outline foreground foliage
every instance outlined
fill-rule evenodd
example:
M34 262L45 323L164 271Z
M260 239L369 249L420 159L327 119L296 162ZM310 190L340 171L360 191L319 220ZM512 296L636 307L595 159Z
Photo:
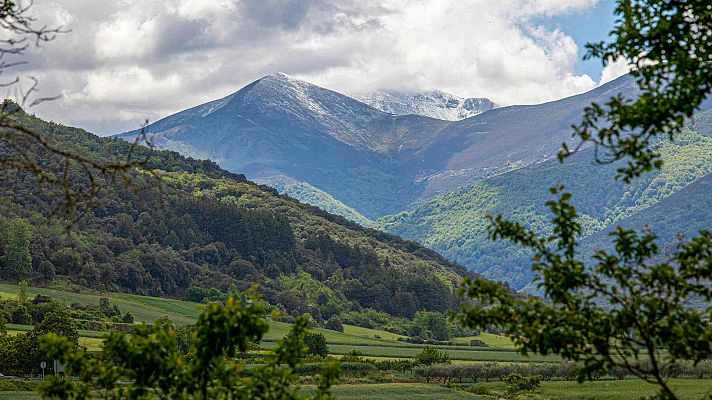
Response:
M297 319L290 335L281 343L267 363L248 367L234 358L236 354L247 351L253 342L259 342L268 329L264 308L253 302L242 303L231 298L223 304L211 303L199 317L187 355L182 353L173 326L168 323L137 327L132 336L113 331L106 339L103 351L94 357L82 350L76 351L64 337L53 334L42 337L43 346L51 357L67 364L67 375L78 379L53 376L39 388L44 399L86 399L98 392L105 398L132 399L331 399L328 389L337 377L337 364L330 364L325 367L316 393L312 396L303 396L296 385L298 377L293 371L308 350L303 343L309 321L306 317Z
M0 320L0 375L7 375L11 376L41 374L40 363L45 362L51 367L51 357L41 349L40 342L43 335L52 333L62 335L65 345L69 349L77 349L79 344L77 328L65 309L56 308L49 310L35 326L30 332L11 335L4 329Z

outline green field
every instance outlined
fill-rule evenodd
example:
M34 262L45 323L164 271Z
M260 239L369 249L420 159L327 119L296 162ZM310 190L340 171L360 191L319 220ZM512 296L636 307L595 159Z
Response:
M98 304L101 297L106 297L116 304L122 312L131 311L137 322L153 322L165 316L178 325L184 325L194 322L199 314L201 304L185 301L119 293L99 293L95 294L79 293L50 289L30 287L28 291L31 295L42 294L68 303L77 302L83 304ZM10 284L0 284L0 297L13 297L19 292L19 286Z
M492 399L497 397L478 396L461 390L455 390L439 384L404 383L337 385L331 389L337 399L358 400L399 399L426 399L439 400L462 399ZM571 381L560 381L542 382L540 393L547 398L554 400L638 400L644 397L655 393L655 387L640 380L616 380L614 381L604 381L588 382L581 384ZM671 384L684 400L695 400L710 399L704 395L712 394L712 380L680 379L674 379ZM481 384L494 390L503 388L503 383ZM307 388L306 393L314 389Z
M483 333L478 336L462 337L453 339L454 342L458 343L469 344L470 341L474 339L480 340L486 343L489 347L504 348L509 348L513 349L514 345L512 341L508 337L504 336L497 335L489 333Z
M105 297L116 303L121 312L131 311L137 322L144 322L151 323L163 317L167 317L177 324L182 325L195 322L203 304L179 300L119 293L80 293L54 289L30 287L28 291L31 295L42 294L69 303L76 302L82 304L98 304L101 297ZM338 344L368 345L390 347L399 347L422 348L422 346L396 340L404 336L385 331L348 325L344 325L344 333L318 328L314 330L325 335L329 343ZM466 344L471 339L476 338L485 342L494 350L502 348L513 348L510 340L504 337L490 334L483 334L477 337L457 338L454 342ZM270 342L285 336L291 328L290 324L273 321L270 324L270 330L263 339ZM15 298L19 290L17 285L0 283L0 297L9 298ZM467 349L469 346L441 346L444 348ZM92 336L92 332L79 332L84 336ZM9 325L10 329L23 330L30 328L13 328ZM477 348L478 351L485 351L491 348Z
M383 399L396 400L424 399L433 400L479 399L492 399L497 397L478 396L461 390L457 390L436 384L412 383L388 383L384 384L371 384L337 385L332 388L332 392L337 399L350 400L379 400ZM547 398L554 400L638 400L643 397L655 393L655 388L651 385L638 380L616 380L614 381L599 381L580 384L570 381L561 381L543 382L540 393ZM705 400L712 392L712 380L674 379L672 385L680 396L681 400ZM0 400L19 399L39 399L37 395L31 392L0 392ZM495 390L503 388L503 384L499 383L480 384ZM302 388L302 392L309 393L314 391L313 387L308 386Z
M654 394L657 390L654 386L639 380L629 380L603 381L587 382L580 384L573 382L542 382L541 394L557 400L622 400L633 399L637 400L645 396ZM671 384L674 390L679 394L681 399L691 400L704 399L709 399L712 394L712 380L684 379L673 379Z
M145 322L150 323L164 316L181 325L194 322L199 314L202 304L185 301L119 293L80 293L54 289L32 287L27 289L31 295L42 294L68 303L77 302L83 304L98 304L100 297L106 297L116 304L122 312L130 311L135 317L137 322ZM334 355L343 355L356 350L368 357L383 359L412 359L424 346L397 340L403 336L380 330L344 325L344 332L340 332L318 328L313 329L325 336L329 345L330 353ZM456 345L446 345L436 346L441 350L447 352L454 362L498 361L503 362L558 361L558 358L537 356L525 357L515 352L512 343L508 338L490 334L483 334L479 336L454 339ZM283 338L291 328L290 324L270 320L270 329L263 339L262 347L269 350L276 347L276 340ZM80 331L81 343L90 350L97 351L101 349L101 332ZM0 284L0 297L15 297L19 290L18 285ZM474 338L484 341L490 347L472 347L467 345ZM14 331L28 331L32 327L8 324L8 329Z
M478 361L533 362L560 361L560 358L555 356L546 356L532 355L528 357L523 356L518 353L510 351L500 351L464 349L455 349L437 346L438 349L449 354L451 359L456 360ZM367 356L401 358L414 358L416 354L420 352L422 347L405 348L399 347L377 346L360 346L356 347L348 345L330 344L329 349L330 353L335 354L346 354L355 349Z
M436 385L417 383L391 383L387 384L336 385L332 389L332 393L337 399L352 400L379 400L383 399L396 400L408 400L412 399L433 400L477 399L482 398L465 392L457 392L452 389L440 385ZM312 388L305 388L304 391L308 393L314 392Z
M557 362L562 359L557 356L543 356L537 355L523 356L516 352L505 350L501 351L485 350L479 350L476 348L455 348L444 346L435 346L440 350L449 354L451 359L457 361L486 361L509 362ZM329 353L336 355L344 355L355 350L368 357L374 357L390 359L414 358L416 354L422 351L423 346L414 345L411 347L397 347L386 345L367 345L339 344L329 343ZM270 342L264 342L260 345L266 349L270 350L276 348L276 343Z
M324 335L329 343L340 344L368 345L409 344L402 342L397 342L396 338L400 336L389 332L346 325L344 325L344 333L315 327L314 331ZM291 330L291 325L286 323L274 321L270 321L270 329L264 337L264 341L272 341L283 338ZM378 335L383 339L376 339L374 335Z

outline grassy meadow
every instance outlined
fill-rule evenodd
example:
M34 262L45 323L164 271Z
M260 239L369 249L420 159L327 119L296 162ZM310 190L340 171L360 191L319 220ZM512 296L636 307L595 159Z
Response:
M404 399L427 399L440 400L463 399L491 399L496 398L496 391L504 386L498 382L478 385L493 390L491 395L477 395L466 391L437 384L409 383L368 384L350 385L336 385L331 392L339 399L350 400ZM547 398L558 400L638 400L644 397L655 393L655 387L639 380L614 380L606 381L586 382L582 384L570 381L557 381L543 382L539 393ZM672 386L680 392L681 400L693 400L708 399L712 391L712 380L682 379L673 379ZM306 387L305 391L314 390Z

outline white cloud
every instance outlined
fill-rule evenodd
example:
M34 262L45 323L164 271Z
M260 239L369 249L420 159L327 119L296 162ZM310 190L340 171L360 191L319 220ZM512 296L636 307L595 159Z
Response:
M38 49L30 56L31 66L23 72L40 77L45 94L64 93L64 99L43 105L37 112L42 116L108 133L134 128L146 117L153 119L227 94L268 73L283 71L350 95L379 88L407 90L441 89L465 96L486 96L501 104L542 102L585 91L597 85L591 77L574 73L578 47L567 33L532 23L537 17L559 15L592 7L597 0L149 0L46 0L37 3L38 16L48 21L68 25L73 31ZM603 71L606 78L615 71L613 65Z
M615 79L628 73L634 69L634 65L630 64L625 58L621 57L613 61L609 61L607 65L603 69L599 81L599 85L609 82Z
M144 56L152 53L155 46L155 38L157 33L156 18L143 19L139 16L123 14L118 14L115 19L107 23L101 24L95 35L95 47L98 58L111 60L113 59L124 60Z

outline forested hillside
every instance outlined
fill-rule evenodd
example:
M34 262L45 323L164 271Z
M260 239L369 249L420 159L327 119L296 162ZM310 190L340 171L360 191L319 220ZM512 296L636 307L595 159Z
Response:
M206 295L246 289L256 282L268 302L282 305L292 314L308 312L319 320L348 309L372 308L400 316L411 316L418 310L445 310L456 305L455 286L465 272L463 268L448 262L433 251L390 235L361 227L345 219L277 194L276 190L249 182L243 176L222 170L213 162L194 160L169 151L155 151L150 158L149 168L163 177L157 183L152 174L136 173L131 187L116 183L106 183L95 201L94 208L67 232L64 221L46 217L62 200L62 188L46 185L38 191L35 175L6 173L0 191L1 238L0 243L0 273L3 280L29 279L37 284L68 282L90 288L197 300ZM46 122L20 112L14 118L49 137L52 142L79 153L109 160L125 156L131 146L122 139L100 138L84 131ZM47 166L63 170L57 158L40 157ZM135 149L138 157L148 154L148 148ZM80 179L75 185L89 185Z
M681 133L674 144L663 142L659 148L665 162L663 169L637 179L629 185L613 180L618 164L602 165L594 164L592 151L583 151L562 165L553 160L493 177L451 193L420 204L410 211L382 218L378 222L386 231L416 240L492 279L508 281L515 288L522 289L532 278L530 257L528 253L504 241L490 241L487 234L489 223L484 216L501 214L542 232L548 232L550 215L544 203L552 196L547 189L560 180L573 195L573 201L582 218L586 236L591 235L589 249L604 244L603 236L617 225L637 227L647 220L667 243L674 242L677 232L690 234L709 225L712 215L698 208L708 206L709 201L705 201L712 193L701 179L707 179L712 170L712 132L709 128L709 111L697 117L689 126L695 129Z

